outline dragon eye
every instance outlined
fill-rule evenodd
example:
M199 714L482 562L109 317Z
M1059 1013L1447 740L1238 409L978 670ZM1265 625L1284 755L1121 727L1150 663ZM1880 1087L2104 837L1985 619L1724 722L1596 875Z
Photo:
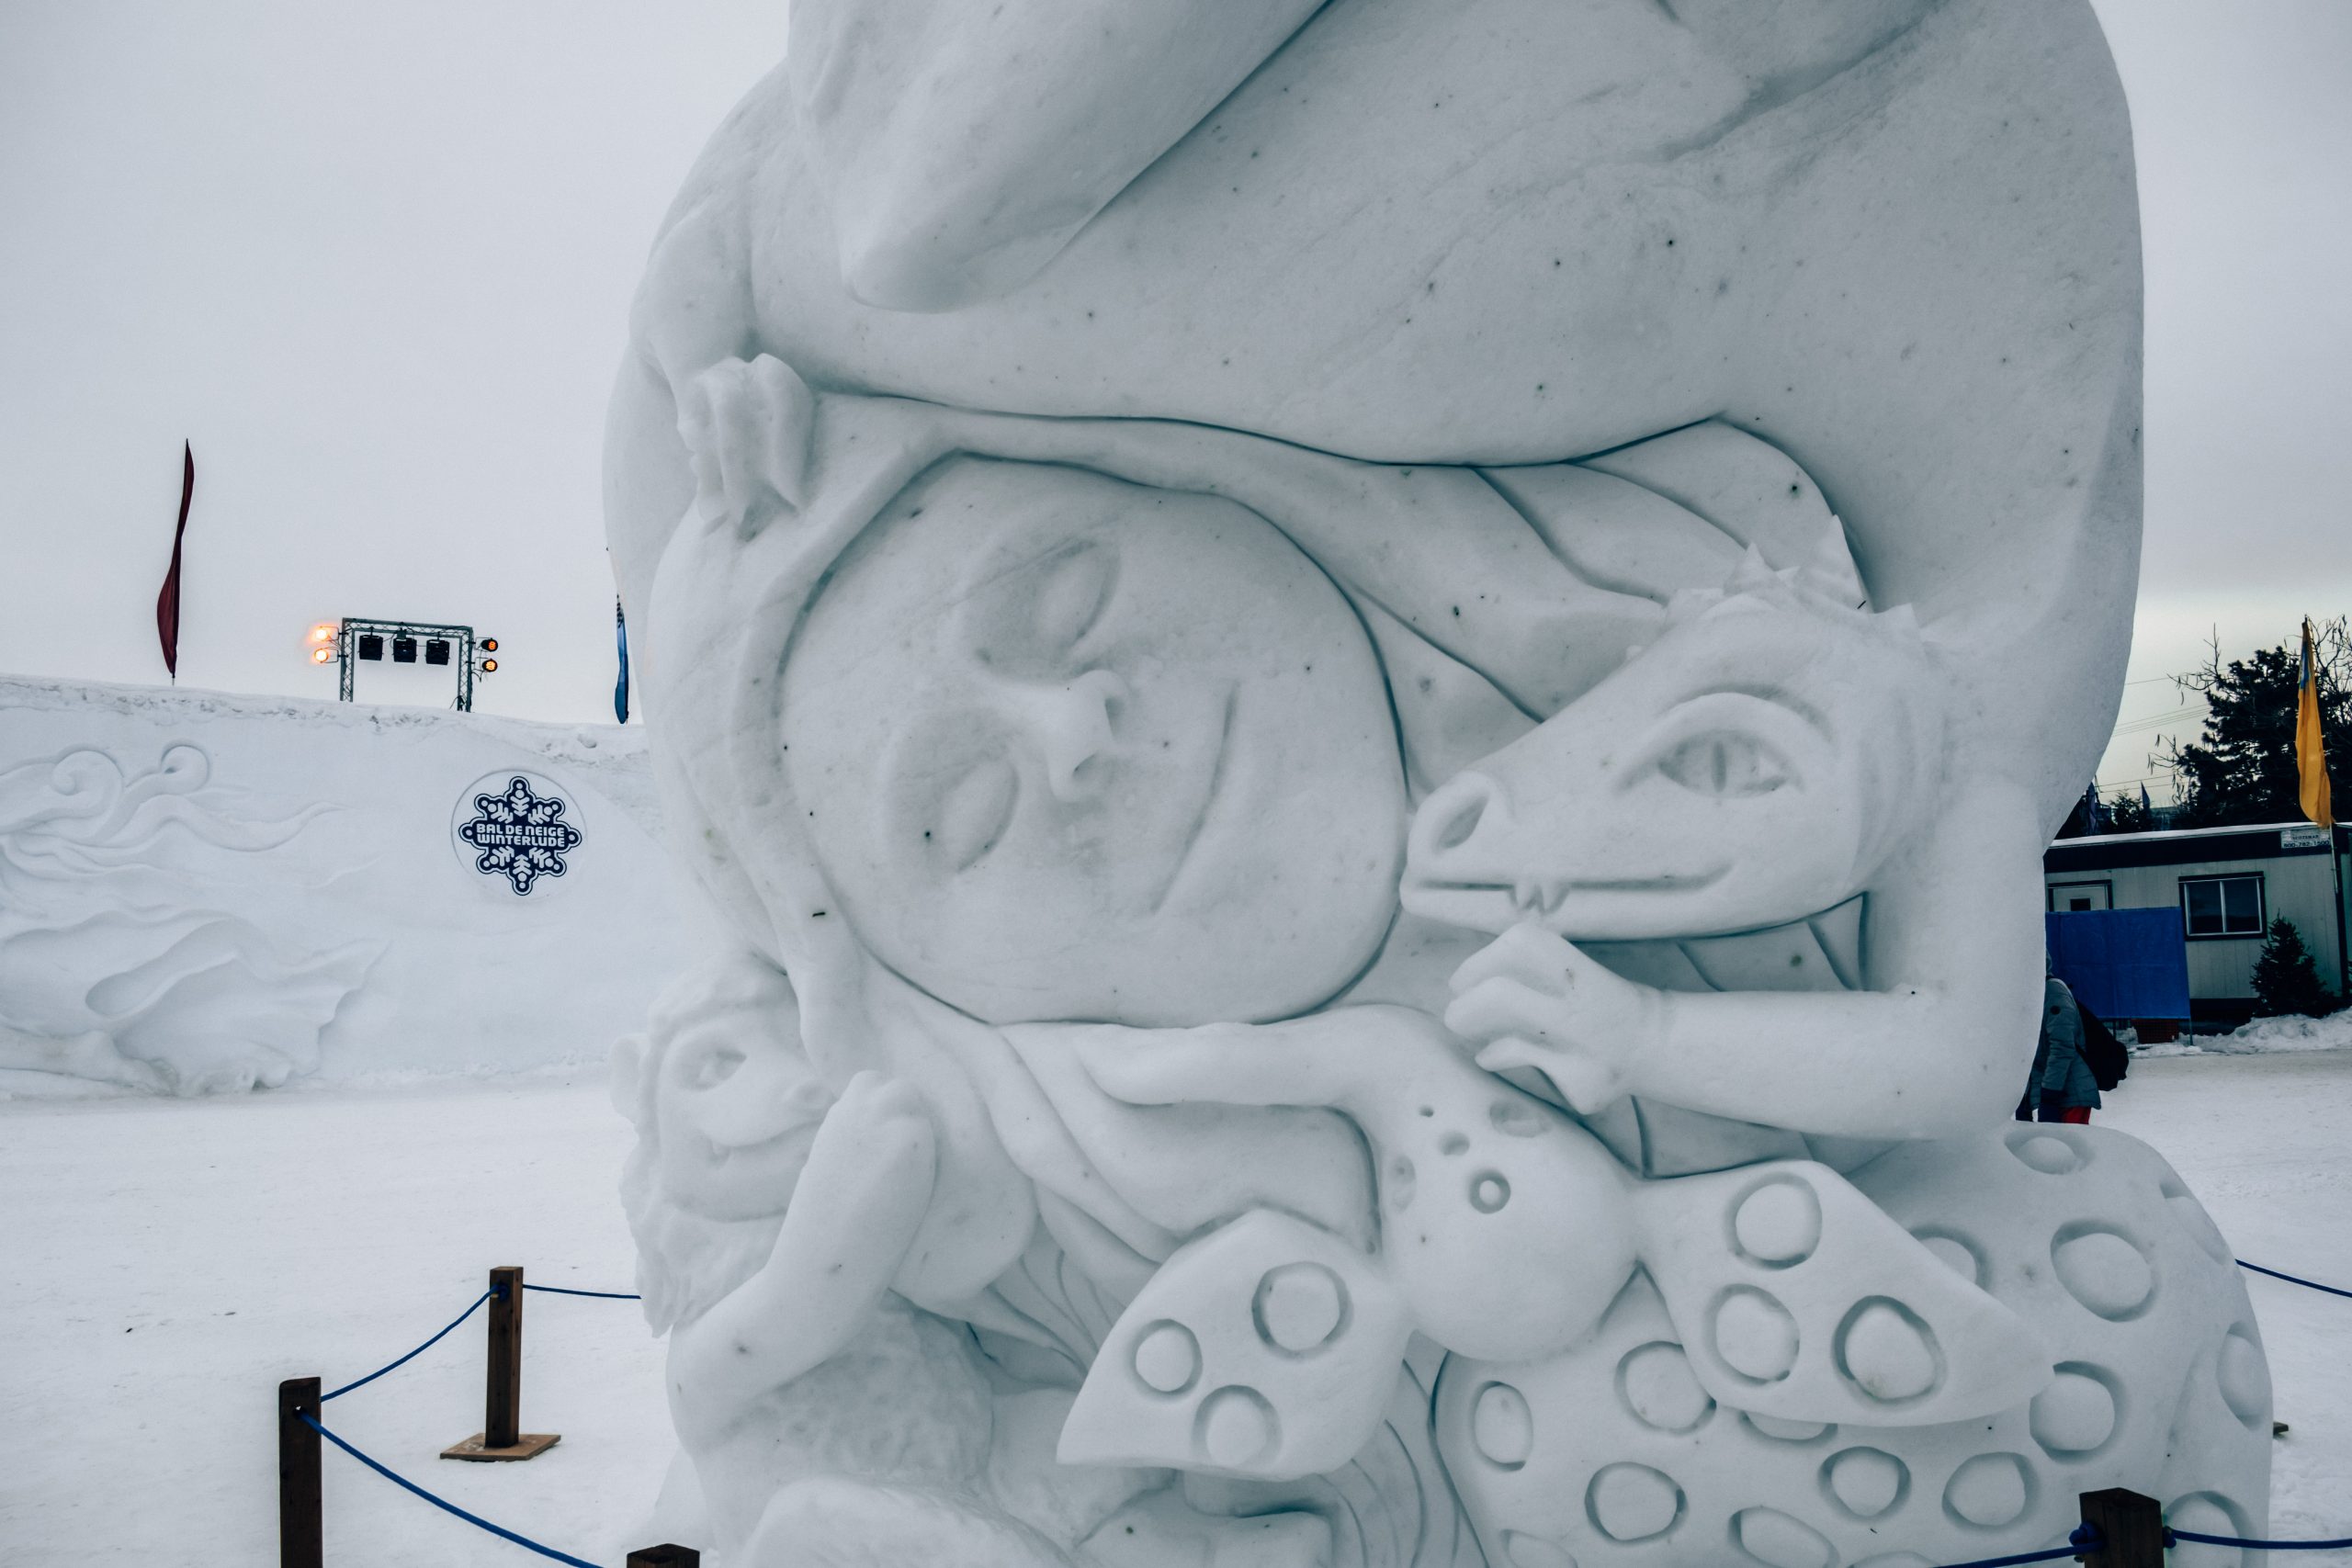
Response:
M1720 731L1700 735L1681 742L1659 760L1658 770L1679 785L1701 795L1716 797L1749 796L1770 793L1791 782L1791 775L1777 755L1750 738L1735 732Z

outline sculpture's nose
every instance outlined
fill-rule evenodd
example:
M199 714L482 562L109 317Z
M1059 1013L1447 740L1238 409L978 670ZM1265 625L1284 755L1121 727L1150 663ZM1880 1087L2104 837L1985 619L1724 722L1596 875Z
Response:
M1429 796L1416 815L1409 850L1412 858L1427 864L1441 863L1470 842L1499 795L1498 784L1480 773L1465 773L1454 777Z
M1110 749L1114 739L1114 720L1130 694L1123 680L1111 671L1096 669L1046 694L1035 710L1034 720L1044 758L1050 791L1058 799L1074 802L1086 793L1088 782L1080 771Z

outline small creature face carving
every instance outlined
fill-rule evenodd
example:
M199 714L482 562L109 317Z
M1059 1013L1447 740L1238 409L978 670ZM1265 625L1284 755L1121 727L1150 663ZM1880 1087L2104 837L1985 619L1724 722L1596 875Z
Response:
M1747 593L1679 614L1664 637L1566 709L1430 795L1415 819L1404 897L1408 908L1466 927L1498 931L1527 919L1574 940L1638 939L1739 931L1801 918L1840 902L1868 885L1909 805L1903 797L1933 766L1935 698L1909 615L1881 615L1808 600L1792 591Z
M801 1050L790 1010L743 1006L696 1019L682 1026L647 1066L656 1075L651 1102L663 1193L681 1207L713 1220L745 1220L778 1214L786 1209L832 1097Z
M1151 490L1071 468L958 457L937 466L896 500L837 567L789 650L783 685L784 767L828 878L861 938L883 961L943 999L992 1022L1078 1018L1157 1026L1279 1016L1325 1000L1366 962L1393 915L1405 818L1402 771L1385 687L1367 635L1344 596L1293 543L1253 512L1207 494Z

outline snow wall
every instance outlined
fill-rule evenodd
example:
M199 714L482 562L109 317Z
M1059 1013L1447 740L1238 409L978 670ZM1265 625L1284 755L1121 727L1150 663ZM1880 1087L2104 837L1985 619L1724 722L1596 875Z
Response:
M75 1092L96 1085L182 1093L458 1072L503 1072L603 1057L616 1038L639 1027L650 1000L694 945L684 897L659 844L659 814L641 728L530 723L463 713L0 677L0 1094Z

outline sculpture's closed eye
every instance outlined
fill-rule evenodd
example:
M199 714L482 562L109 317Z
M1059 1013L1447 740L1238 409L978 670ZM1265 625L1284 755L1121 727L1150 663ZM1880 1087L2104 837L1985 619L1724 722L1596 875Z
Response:
M707 1089L725 1081L742 1066L745 1060L742 1051L730 1047L721 1046L681 1057L678 1075L694 1089Z
M1008 759L999 755L976 763L947 790L941 802L936 827L931 829L936 850L956 872L967 869L992 850L1012 818L1019 790L1018 772Z
M1095 626L1108 601L1114 575L1115 557L1099 546L1082 545L1058 555L1042 567L1032 604L1031 625L1039 649L1057 652L1071 649Z
M1106 617L1118 575L1119 553L1095 541L1073 540L992 576L975 592L962 613L967 648L978 665L1002 675L1031 681L1066 681L1091 661L1087 640Z
M1713 731L1686 739L1659 758L1657 770L1674 783L1695 793L1714 797L1749 796L1770 793L1791 782L1793 776L1776 752L1749 737L1734 731Z

